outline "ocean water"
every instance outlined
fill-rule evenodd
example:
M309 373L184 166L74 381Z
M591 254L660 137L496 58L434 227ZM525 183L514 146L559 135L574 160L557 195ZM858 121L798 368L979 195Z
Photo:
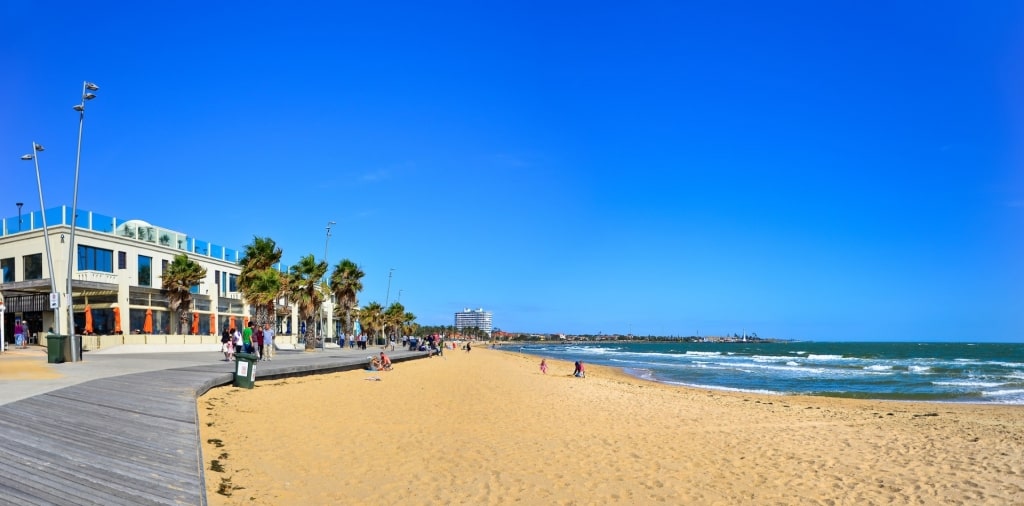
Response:
M812 395L856 398L948 402L1024 404L1024 344L964 343L855 342L709 343L645 343L606 342L587 344L530 344L503 348L544 357L617 367L635 376L663 383L703 388L772 394Z

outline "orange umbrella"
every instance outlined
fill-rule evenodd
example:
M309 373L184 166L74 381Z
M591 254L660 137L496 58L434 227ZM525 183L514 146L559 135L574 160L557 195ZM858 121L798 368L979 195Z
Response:
M192 335L197 335L199 332L199 314L197 313L193 313L193 318L191 330Z
M114 334L120 334L122 330L121 331L120 313L119 308L115 306L112 308L114 317Z
M84 334L93 334L93 320L90 306L86 305L84 312L85 312L85 321Z
M152 334L153 330L152 309L147 309L143 330L147 334Z
M237 329L236 325L236 321L235 316L232 315L230 318L230 324L229 328L236 329Z
M210 315L209 324L210 335L216 335L216 318L215 314L211 313Z

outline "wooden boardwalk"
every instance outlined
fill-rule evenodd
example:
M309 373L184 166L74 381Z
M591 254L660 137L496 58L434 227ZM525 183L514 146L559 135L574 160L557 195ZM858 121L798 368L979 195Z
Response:
M205 365L168 369L96 379L0 406L0 505L132 505L205 505L204 460L201 453L196 398L212 388L233 383L234 364L221 361ZM272 362L256 363L256 384L265 379L335 372L363 368L373 350L347 354L311 353L279 353ZM394 362L425 357L423 352L397 351L388 353Z

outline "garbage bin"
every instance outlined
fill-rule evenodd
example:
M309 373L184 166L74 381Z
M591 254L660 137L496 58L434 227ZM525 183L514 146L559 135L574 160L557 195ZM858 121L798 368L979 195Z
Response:
M258 358L256 354L240 353L235 353L235 372L233 386L252 389L254 385L255 377L255 364Z
M65 348L65 343L67 336L61 335L49 334L47 337L47 351L48 363L62 363L66 361Z

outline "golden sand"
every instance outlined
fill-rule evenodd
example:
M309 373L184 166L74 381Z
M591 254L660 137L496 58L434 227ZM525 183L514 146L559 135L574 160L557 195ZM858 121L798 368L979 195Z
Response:
M537 357L477 348L470 353L449 350L446 357L399 363L391 373L355 372L258 382L253 390L226 387L213 390L198 401L209 504L308 505L375 504L758 504L1024 504L1024 408L1011 406L912 403L726 393L673 387L635 379L613 369L588 365L586 380L572 377L572 364L549 360L548 374L541 374Z

